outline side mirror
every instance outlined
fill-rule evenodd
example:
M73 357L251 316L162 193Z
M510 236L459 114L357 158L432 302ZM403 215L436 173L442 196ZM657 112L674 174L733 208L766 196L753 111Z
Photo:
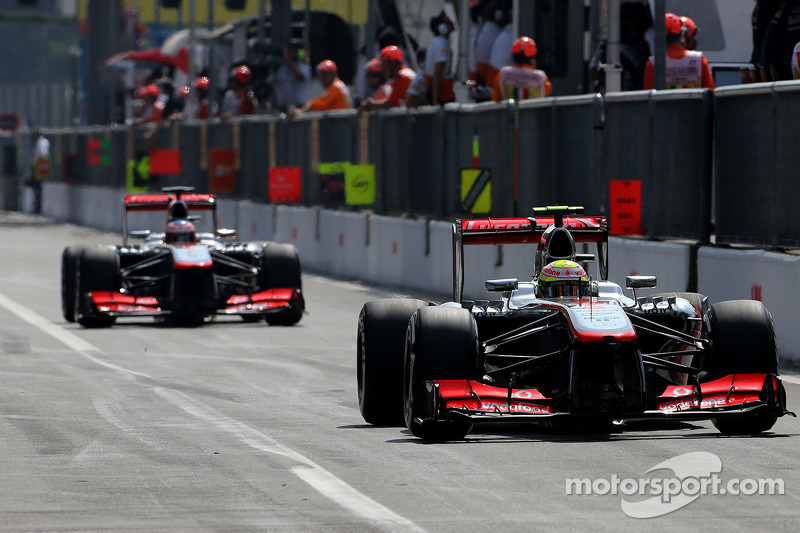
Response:
M232 229L228 229L222 228L224 229L217 229L216 233L218 237L223 238L235 238L236 234L236 230Z
M626 288L636 289L639 288L655 288L657 285L657 280L656 276L626 276Z
M518 287L518 279L514 278L508 278L510 279L487 280L485 283L485 287L487 291L492 292L503 292L516 290Z
M134 230L129 232L129 236L132 238L145 240L149 237L151 233L150 230Z

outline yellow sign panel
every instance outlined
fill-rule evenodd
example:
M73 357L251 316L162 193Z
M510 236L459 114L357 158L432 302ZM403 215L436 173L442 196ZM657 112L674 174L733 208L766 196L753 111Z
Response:
M345 201L347 205L370 205L375 203L376 195L375 165L349 165L345 167Z
M483 213L487 214L491 212L492 203L491 186L491 171L488 169L461 169L461 197L462 209L470 213Z
M158 0L122 0L123 8L133 8L138 11L141 24L152 24L158 19L161 24L176 24L180 21L187 28L189 24L189 7L191 0L183 0L180 9L162 8ZM333 13L339 16L347 23L357 25L366 24L368 16L368 6L369 0L310 0L310 10ZM231 11L224 7L224 0L213 0L213 13L215 25L220 26L241 18L258 15L260 2L256 0L248 0L245 4L245 9L241 11ZM209 16L209 2L205 0L195 0L195 24L200 27L207 27ZM83 19L88 13L88 0L79 0L78 18ZM292 0L292 9L306 9L306 0ZM271 10L271 1L266 1L266 8L267 15Z

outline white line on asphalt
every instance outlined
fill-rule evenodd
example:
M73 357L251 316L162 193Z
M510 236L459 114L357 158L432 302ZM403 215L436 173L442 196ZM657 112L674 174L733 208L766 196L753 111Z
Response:
M234 419L227 417L208 406L182 393L157 387L156 393L199 419L209 421L222 430L233 435L241 441L252 447L266 452L280 455L297 461L300 465L289 469L299 478L321 494L356 515L388 531L408 531L425 532L423 529L360 492L301 454L279 443L270 437ZM26 307L18 304L0 293L0 306L67 346L96 364L115 370L150 379L150 376L109 363L92 356L89 352L101 352L94 345L54 324Z
M781 377L782 381L788 382L793 384L800 385L800 378L795 377L782 374Z
M51 322L28 308L13 301L0 293L0 306L17 316L21 319L44 332L86 358L95 363L110 369L149 379L153 379L146 374L121 367L94 357L90 352L101 352L98 348L74 334Z
M349 511L353 514L387 531L404 531L421 532L425 530L365 495L303 455L281 444L272 438L241 422L226 416L207 405L183 393L156 387L156 393L170 402L194 416L212 424L221 430L232 435L250 447L297 461L299 465L290 468L291 472L321 494Z

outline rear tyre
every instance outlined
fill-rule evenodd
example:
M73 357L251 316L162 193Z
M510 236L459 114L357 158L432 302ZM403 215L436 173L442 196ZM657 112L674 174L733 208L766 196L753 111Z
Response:
M297 288L297 297L289 308L280 312L265 315L265 319L268 324L288 326L296 324L302 317L305 307L304 299L302 295L301 264L296 248L292 244L272 243L266 243L262 251L260 260L259 283L263 290L275 288Z
M115 323L115 317L94 312L90 307L88 293L95 291L117 291L121 288L119 262L116 250L108 248L88 248L83 250L78 262L78 285L79 289L77 322L86 328L93 328L109 327Z
M363 306L359 317L357 339L357 379L359 408L365 421L377 425L403 425L403 382L404 344L409 320L416 310L429 304L423 300L395 298L368 302Z
M80 256L85 248L81 246L72 245L66 247L63 251L62 255L61 270L61 293L62 313L65 320L69 322L75 322L78 314L77 308L78 296L78 265Z
M406 425L416 437L428 440L462 440L472 428L472 424L466 421L434 420L427 380L474 379L479 356L477 326L470 312L462 308L433 306L419 309L410 320L406 341L404 371L404 399Z
M714 378L718 378L735 373L779 374L778 355L774 327L771 315L761 302L749 300L733 300L712 305L705 317L704 324L711 342L709 370ZM775 423L778 417L768 414L759 413L748 415L712 419L713 424L722 434L739 435L760 433L769 430Z

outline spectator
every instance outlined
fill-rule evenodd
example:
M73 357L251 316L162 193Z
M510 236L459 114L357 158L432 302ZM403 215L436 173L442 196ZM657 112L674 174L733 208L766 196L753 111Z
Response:
M270 80L273 87L273 109L285 112L291 107L302 107L308 99L308 87L311 76L311 69L304 49L299 47L295 44L291 44L283 50L283 63L279 66Z
M41 208L42 182L50 179L52 174L51 158L50 153L50 144L46 137L37 129L33 129L31 137L33 142L32 165L32 178L29 183L32 193L32 213L41 213Z
M424 69L420 69L415 76L408 88L406 94L406 107L412 108L431 104L430 97L430 92L426 86L426 75ZM427 49L419 49L417 56L417 62L422 65L426 65Z
M340 109L348 109L352 107L351 95L347 87L338 76L338 69L335 63L330 60L324 60L317 67L317 73L320 81L326 90L325 94L309 101L299 109L293 108L290 109L290 116L300 112L318 112L335 110Z
M163 100L159 98L161 93L159 87L155 84L151 83L141 88L137 92L137 96L142 102L140 113L133 121L134 124L149 123L157 123L161 121L163 114L165 104Z
M475 51L475 56L477 72L476 87L474 93L475 98L478 102L482 97L482 92L480 87L487 87L491 92L492 84L488 83L491 67L491 53L494 42L501 31L506 17L506 12L500 6L499 0L491 0L484 5L484 21L476 38Z
M216 116L218 111L216 103L209 98L209 94L210 81L208 77L203 76L198 78L195 80L194 87L196 98L196 113L193 112L189 114L193 118L201 119L205 120L212 116Z
M751 19L752 31L752 39L753 47L750 61L752 67L740 70L742 83L755 83L763 81L769 81L769 76L766 67L762 65L761 60L762 47L767 30L772 19L781 3L781 0L757 0L753 10Z
M511 50L514 65L503 67L495 78L492 97L495 102L505 99L521 100L545 97L550 95L552 91L552 86L546 74L541 70L537 70L535 57L537 50L534 40L528 37L521 37L512 43Z
M388 83L391 88L391 92L387 98L377 99L373 97L368 98L361 102L359 109L361 111L370 111L378 109L386 109L405 105L405 100L407 91L416 74L413 70L405 66L403 62L403 54L399 47L395 46L389 46L381 50L380 57L384 74L390 80Z
M763 81L792 80L791 64L793 52L795 45L800 39L800 0L783 0L780 4L769 24L765 33L760 58L762 65L766 69L768 78Z
M383 72L381 61L377 58L372 58L366 65L365 71L366 73L366 80L370 91L370 95L378 99L388 98L392 88L388 85L386 77Z
M257 103L254 92L251 86L252 76L250 69L245 64L232 69L229 81L229 88L223 96L223 102L220 116L224 118L230 116L254 114L257 107Z
M494 65L495 61L500 67L512 64L508 55L508 50L511 46L512 34L513 29L511 26L511 3L507 0L496 0L494 7L494 22L499 30L496 34L489 51L488 63L484 63L483 74L487 87L494 87L494 79L500 69L499 67ZM495 44L498 44L497 58L492 56L495 50ZM501 43L496 43L499 38ZM502 51L500 48L506 48Z
M493 44L490 55L490 68L487 74L487 84L492 87L494 86L494 78L502 67L514 65L511 50L514 39L513 36L513 25L511 19L511 10L505 10L506 16L504 20L505 24L501 25L501 31L496 38Z
M429 99L433 105L437 105L455 101L455 94L453 89L452 68L452 53L449 36L454 29L454 24L443 11L430 19L430 28L435 36L426 51L426 59L424 63L425 85L430 94Z
M468 80L474 85L477 79L477 67L476 50L477 38L481 30L484 23L484 18L483 13L485 6L485 0L478 0L470 9L470 17L472 24L469 34L468 60Z
M162 119L171 119L175 115L181 112L183 108L184 100L175 90L175 86L171 78L162 78L156 82L159 87L161 92L159 98L163 103L164 107L163 108Z
M649 5L638 3L625 3L620 6L620 62L622 67L621 82L622 91L642 90L643 86L644 73L646 64L651 52L650 46L645 37L646 33L653 25ZM606 60L607 41L602 41L598 45L589 65L589 79L592 84L592 92L605 92L605 77L604 66Z
M672 13L665 13L666 33L665 84L666 89L687 88L708 88L714 90L715 86L714 80L706 58L698 51L690 51L685 49L681 42L682 34L682 26L680 17ZM652 55L645 66L644 89L654 89L654 68Z

